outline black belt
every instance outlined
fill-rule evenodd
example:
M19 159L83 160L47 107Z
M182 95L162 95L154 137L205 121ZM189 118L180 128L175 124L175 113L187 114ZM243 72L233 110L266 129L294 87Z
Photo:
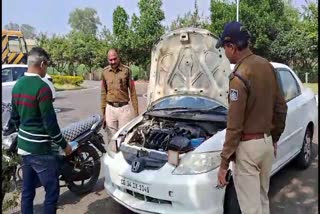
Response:
M107 102L107 104L112 106L115 107L120 107L124 106L128 104L128 102Z

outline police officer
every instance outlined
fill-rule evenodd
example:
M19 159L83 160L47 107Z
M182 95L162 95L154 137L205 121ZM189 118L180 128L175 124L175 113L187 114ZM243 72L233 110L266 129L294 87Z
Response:
M226 56L232 64L236 64L233 71L230 76L229 89L229 104L226 135L225 140L221 154L221 162L218 174L218 185L222 187L227 184L226 176L230 161L235 160L233 172L234 183L240 207L243 214L270 214L268 195L270 174L274 157L276 156L277 142L284 130L287 111L287 106L278 86L274 69L272 65L265 59L252 53L249 47L250 34L240 22L230 22L225 25L223 33L215 48L224 48Z
M104 117L104 129L107 125L107 133L112 136L116 131L138 115L138 102L135 88L134 83L131 77L131 73L130 68L120 63L120 57L115 49L110 49L108 52L108 59L109 65L103 71L102 76L101 99L101 107L102 113ZM129 105L129 93L130 91L131 102L133 106Z

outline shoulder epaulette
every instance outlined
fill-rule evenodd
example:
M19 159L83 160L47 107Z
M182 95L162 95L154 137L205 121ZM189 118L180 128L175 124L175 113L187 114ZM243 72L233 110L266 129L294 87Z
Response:
M231 80L232 79L235 77L239 78L244 84L248 91L249 91L250 85L250 81L246 79L242 76L241 75L238 71L235 71L230 74L232 74L232 78L230 77L231 75L229 75L229 79Z

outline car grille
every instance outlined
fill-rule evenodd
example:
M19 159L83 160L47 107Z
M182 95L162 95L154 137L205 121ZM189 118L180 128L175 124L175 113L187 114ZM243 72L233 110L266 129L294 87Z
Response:
M172 205L172 203L171 201L159 199L148 196L145 195L128 189L121 187L113 183L112 184L113 186L119 190L132 196L136 198L137 199L148 202L159 204L163 204Z

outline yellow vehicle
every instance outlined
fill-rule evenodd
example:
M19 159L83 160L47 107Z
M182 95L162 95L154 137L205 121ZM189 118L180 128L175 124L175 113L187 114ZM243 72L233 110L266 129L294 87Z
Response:
M25 39L24 38L23 33L20 31L6 30L2 30L2 64L26 64L27 62L27 55L28 51Z

